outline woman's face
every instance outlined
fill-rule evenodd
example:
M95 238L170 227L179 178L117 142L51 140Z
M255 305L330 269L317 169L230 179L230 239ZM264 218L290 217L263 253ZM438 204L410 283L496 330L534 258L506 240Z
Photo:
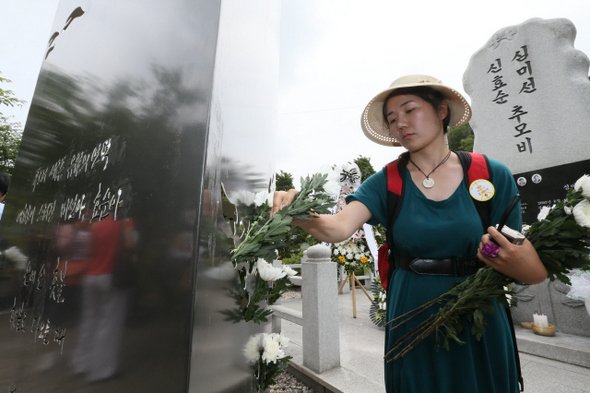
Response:
M447 105L444 101L438 108L434 108L430 103L415 95L403 95L395 96L389 99L386 104L386 120L388 124L390 135L395 138L407 149L411 152L419 150L427 146L437 138L443 136L443 120L447 114Z

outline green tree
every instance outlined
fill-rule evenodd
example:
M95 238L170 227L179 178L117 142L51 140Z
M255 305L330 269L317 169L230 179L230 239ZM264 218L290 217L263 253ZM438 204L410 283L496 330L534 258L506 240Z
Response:
M22 136L22 132L20 128L20 123L12 123L4 116L0 115L0 171L12 175L15 161L19 148Z
M464 125L459 127L454 128L450 128L448 132L448 136L449 148L452 150L459 150L473 152L474 134L472 129L468 123Z
M369 177L373 174L375 173L375 171L371 163L370 162L370 158L359 155L359 157L354 160L354 163L357 164L360 170L361 174L361 182L363 182Z
M287 191L294 188L293 179L293 175L282 170L280 172L276 174L276 190L279 191Z
M22 131L20 123L13 122L0 111L0 170L12 176L12 172L22 136ZM8 106L12 107L17 106L21 106L25 102L15 97L13 91L0 88L0 110L2 106ZM12 81L0 76L0 83L9 83Z

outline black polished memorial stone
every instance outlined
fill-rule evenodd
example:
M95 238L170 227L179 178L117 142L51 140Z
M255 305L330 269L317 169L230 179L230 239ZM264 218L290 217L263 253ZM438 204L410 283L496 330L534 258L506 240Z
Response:
M231 189L267 190L270 173L235 149L230 157L223 156L224 139L209 126L221 2L200 0L86 1L65 0L60 3L44 57L0 227L0 364L0 392L252 392L252 375L241 354L247 336L259 328L226 322L219 311L234 305L226 290L236 281L215 273L229 258L228 228L221 212L221 182ZM130 267L122 274L116 267L126 263ZM264 141L257 143L262 152L267 148Z
M521 207L523 218L523 222L530 225L537 221L537 217L543 207L551 207L565 198L569 190L573 188L576 181L585 174L590 173L590 159L578 162L526 172L513 175L518 185L519 191L521 195Z

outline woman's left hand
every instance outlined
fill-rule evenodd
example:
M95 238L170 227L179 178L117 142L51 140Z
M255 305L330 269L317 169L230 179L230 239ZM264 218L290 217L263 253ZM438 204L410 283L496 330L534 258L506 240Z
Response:
M488 233L483 235L478 250L478 258L494 269L512 278L517 282L528 284L536 284L544 281L547 277L547 270L539 258L536 251L532 245L527 239L520 245L513 244L494 227L488 227ZM489 257L482 253L482 247L493 239L499 246L497 257Z

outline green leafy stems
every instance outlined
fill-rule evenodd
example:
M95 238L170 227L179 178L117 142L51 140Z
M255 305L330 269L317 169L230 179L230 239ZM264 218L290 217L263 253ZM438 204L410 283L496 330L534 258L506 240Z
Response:
M273 311L265 306L274 304L291 284L287 276L271 282L264 281L255 271L256 262L261 258L270 263L277 257L277 251L286 248L291 236L290 232L292 220L306 220L313 219L316 214L328 214L335 203L325 191L324 187L327 182L327 174L317 174L301 179L301 189L297 194L292 202L270 217L271 206L264 204L256 209L255 215L244 239L241 243L232 253L231 259L234 266L238 271L240 282L240 288L230 290L230 295L236 300L237 308L222 312L231 320L238 322L242 320L247 322L252 320L256 323L266 322ZM248 288L249 278L254 275L253 291Z
M385 356L388 362L396 360L410 352L415 346L432 334L436 334L435 350L439 350L441 343L445 350L449 350L450 340L463 344L458 335L465 327L465 318L472 323L471 332L479 342L488 324L486 316L495 313L494 302L508 307L506 288L515 280L487 266L480 269L473 275L453 285L449 291L417 308L395 318L385 325L391 325L391 330L395 330L436 305L440 305L439 311L432 314L417 326L409 331L395 342ZM590 231L577 223L571 212L574 206L584 199L581 189L577 191L571 189L564 200L555 205L544 219L531 225L525 235L532 244L548 272L548 277L551 281L558 280L569 285L570 281L567 275L572 269L581 268L588 264L588 245L590 245Z
M457 337L465 326L463 318L467 318L472 324L471 334L478 340L482 337L487 325L485 314L491 314L495 313L494 302L498 302L507 306L506 292L503 287L515 281L489 267L484 267L468 278L455 284L449 291L421 306L389 321L386 325L394 324L391 330L395 330L438 303L442 305L438 312L431 315L423 322L396 341L385 357L390 362L404 356L422 341L432 334L436 332L436 340L435 349L439 350L442 340L442 345L445 350L449 350L449 341L453 340L459 343L464 343Z

